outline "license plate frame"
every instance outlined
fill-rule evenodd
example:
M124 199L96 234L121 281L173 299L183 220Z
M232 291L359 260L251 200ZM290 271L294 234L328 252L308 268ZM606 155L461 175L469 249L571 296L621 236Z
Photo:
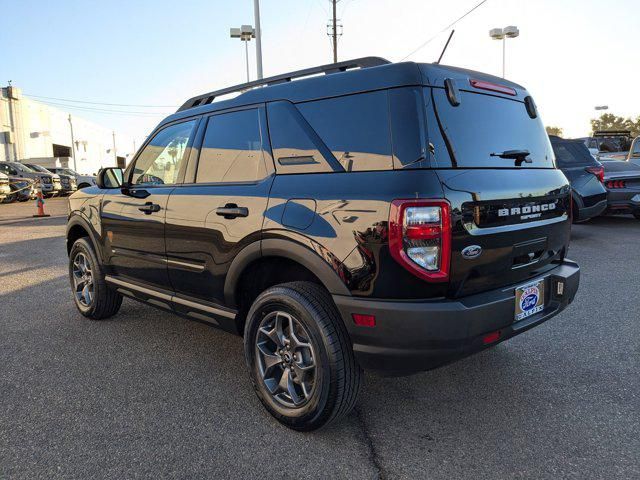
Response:
M514 321L517 322L539 313L544 309L545 303L545 284L544 280L538 280L516 287L515 290Z

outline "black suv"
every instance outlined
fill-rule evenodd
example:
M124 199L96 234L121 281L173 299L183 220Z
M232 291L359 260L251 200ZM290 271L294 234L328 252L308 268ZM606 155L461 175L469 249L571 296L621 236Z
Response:
M533 101L522 86L484 74L435 64L391 63L379 58L367 58L290 73L194 97L158 125L126 170L102 169L96 185L71 195L67 237L70 278L76 305L84 316L101 320L117 313L124 295L244 336L246 362L256 393L269 412L288 427L310 431L346 414L355 404L364 368L389 375L403 375L431 369L487 348L542 323L565 308L576 296L580 267L566 258L570 235L570 187L564 174L555 167L553 151ZM218 101L217 96L243 91L233 99Z
M558 166L569 180L572 190L572 206L573 222L580 222L585 221L604 213L607 207L607 191L604 185L605 170L602 164L593 157L582 140L570 140L555 136L549 136Z

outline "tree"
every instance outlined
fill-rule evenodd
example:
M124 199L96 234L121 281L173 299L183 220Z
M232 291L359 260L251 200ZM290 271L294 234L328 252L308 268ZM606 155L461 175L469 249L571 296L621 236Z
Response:
M605 113L596 119L591 119L592 132L598 131L619 130L630 131L632 137L640 136L640 116L636 117L635 119L622 117L609 113Z
M547 126L546 129L547 134L555 136L562 137L563 131L564 130L560 127L552 126Z

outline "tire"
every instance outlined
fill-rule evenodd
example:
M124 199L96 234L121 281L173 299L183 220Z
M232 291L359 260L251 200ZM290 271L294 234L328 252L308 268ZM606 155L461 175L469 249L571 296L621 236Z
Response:
M633 215L636 219L640 220L640 212L634 212Z
M116 314L120 308L123 298L118 292L107 285L104 279L104 273L91 244L88 238L84 237L77 240L72 246L69 257L69 277L75 305L82 315L93 320L99 320L108 318Z
M348 414L355 405L360 388L363 372L355 359L347 331L331 297L325 289L311 282L294 282L273 286L258 296L248 312L244 335L245 358L253 386L258 397L269 413L287 427L301 431L311 431L322 427ZM290 351L283 349L279 355L277 343L273 338L279 338L276 325L279 320L283 326L281 332L286 333L288 325ZM296 349L295 344L310 346ZM279 385L287 383L286 390ZM291 383L283 382L285 376Z
M79 190L85 188L90 187L91 185L87 183L80 183L82 184L78 185L77 189Z

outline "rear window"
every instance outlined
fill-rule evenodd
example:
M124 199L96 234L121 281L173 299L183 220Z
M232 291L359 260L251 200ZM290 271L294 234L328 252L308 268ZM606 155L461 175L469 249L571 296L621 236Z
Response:
M425 92L425 96L433 95L433 101L440 125L439 129L455 158L455 166L468 168L481 167L498 168L513 168L516 160L497 156L507 151L528 151L531 163L522 163L521 168L554 168L553 153L547 134L539 117L532 119L528 114L524 103L491 95L474 93L463 91L459 92L460 104L454 107L448 100L444 89L435 88ZM430 128L430 135L434 135L434 128Z
M560 168L565 167L570 167L578 165L591 165L596 163L596 162L585 145L581 142L552 142L557 164Z

